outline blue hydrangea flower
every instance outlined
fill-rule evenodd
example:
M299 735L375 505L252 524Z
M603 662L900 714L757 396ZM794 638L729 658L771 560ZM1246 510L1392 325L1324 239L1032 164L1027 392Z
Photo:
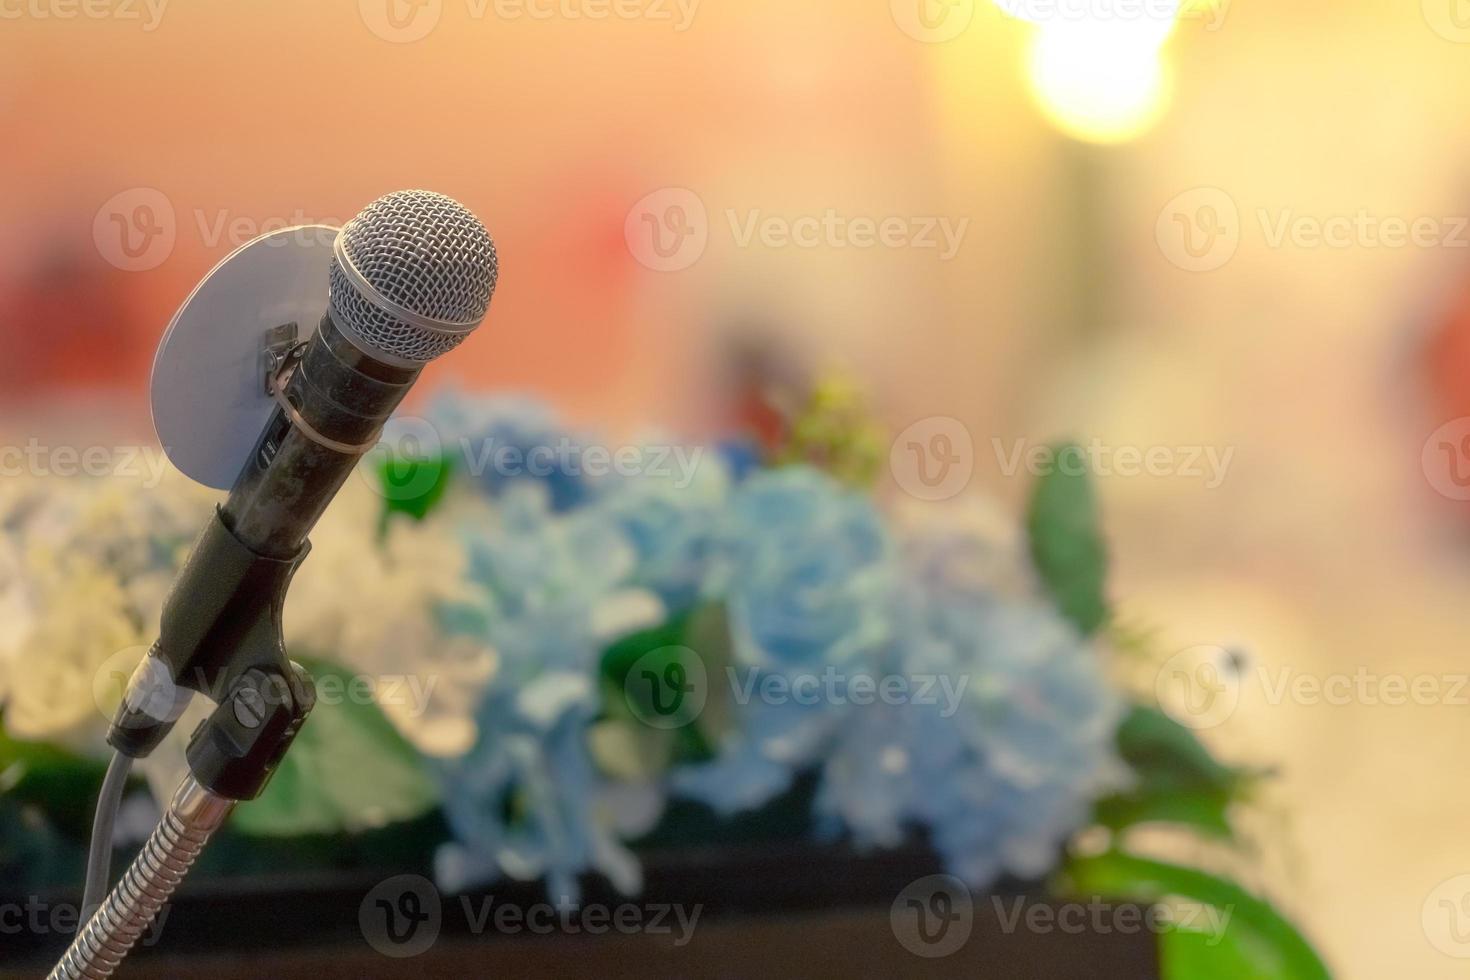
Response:
M661 790L600 772L587 738L599 712L596 661L609 640L708 598L725 602L732 632L729 670L711 662L712 697L734 697L731 725L710 761L670 772L668 788L728 814L765 805L804 771L820 774L817 815L828 832L848 834L861 846L894 846L922 827L953 873L981 888L1006 871L1027 878L1044 874L1119 771L1111 743L1121 710L1089 645L1046 603L1024 595L1027 579L1007 572L1006 555L962 529L927 528L898 553L871 502L809 467L762 471L734 484L723 465L682 486L641 473L606 480L575 508L558 508L551 485L527 480L496 488L495 521L465 530L471 580L481 597L444 612L448 628L485 638L499 653L501 667L478 712L479 738L468 755L444 766L445 808L458 839L439 854L438 872L446 887L459 888L499 875L547 879L555 899L576 902L578 875L598 870L627 891L638 887L638 864L624 845L639 812L645 830L662 808ZM906 700L854 699L858 679L902 681ZM790 694L801 680L818 680L818 697L803 701ZM784 684L782 698L763 695L768 680Z
M598 819L604 782L588 750L588 728L599 709L594 685L584 673L551 670L520 688L499 686L485 700L478 715L479 739L467 755L444 766L445 811L457 841L442 848L436 859L436 874L445 888L458 891L504 875L520 880L546 880L549 893L557 903L575 905L579 899L578 875L594 869L605 874L624 892L637 891L641 881L637 861L616 836L615 823Z
M445 609L444 616L451 627L488 637L500 656L502 676L508 680L529 680L521 671L534 675L546 669L593 671L606 640L615 635L625 608L637 606L632 627L657 622L665 612L655 596L630 586L637 555L630 540L616 521L596 507L558 515L546 487L527 484L508 488L494 509L493 525L463 527L471 584L476 587L477 601Z
M458 889L505 874L520 879L545 878L556 901L576 903L578 874L599 871L625 891L638 888L638 864L620 843L625 821L613 802L627 799L596 767L588 746L589 726L600 709L596 677L600 654L612 637L662 621L666 612L655 595L629 586L636 553L619 526L597 507L556 514L547 487L527 484L505 490L496 509L493 523L464 528L475 600L444 610L445 628L485 639L496 651L500 666L476 715L479 736L468 754L441 767L446 812L458 842L441 850L437 870L446 887Z
M720 553L713 564L709 591L727 601L735 634L735 654L742 664L777 671L794 672L819 670L830 663L853 668L869 663L891 636L885 601L892 585L891 548L882 520L871 501L813 468L798 466L764 472L749 479L734 493L719 530Z
M759 444L752 438L732 438L721 441L716 448L728 467L733 481L740 482L761 470L763 466L763 452Z
M689 609L702 597L717 550L717 533L730 493L730 475L724 460L716 454L696 447L684 457L687 473L670 467L666 473L644 472L620 479L597 502L627 535L636 552L635 582L657 593L673 614Z
M716 758L708 762L679 768L670 777L674 793L700 801L725 816L761 807L789 789L797 775L813 767L829 743L836 720L834 713L791 702L767 703L757 698L737 707L734 727L722 738Z
M891 637L887 597L891 583L891 548L881 521L871 502L810 467L795 467L755 474L733 492L728 512L722 517L707 593L725 600L731 625L734 663L728 674L736 719L711 762L681 769L672 775L674 789L726 813L757 807L787 789L796 775L818 763L847 705L824 694L809 702L786 695L772 699L760 695L768 678L778 678L789 693L792 684L819 679L832 668L845 676L868 672Z
M951 872L981 888L1004 872L1027 878L1041 876L1053 866L1067 837L1086 824L1093 799L1116 783L1122 768L1114 756L1113 739L1123 706L1106 681L1096 651L1048 604L1034 600L1001 600L976 592L970 576L952 582L933 573L948 566L923 547L909 557L926 571L912 575L896 600L897 640L886 667L915 682L934 677L936 698L926 703L880 704L846 713L826 758L816 810L829 825L847 830L861 846L893 846L913 827L924 827Z
M451 389L437 394L428 407L427 418L438 433L444 449L491 497L499 497L508 486L523 482L542 483L548 488L553 508L560 513L581 506L594 497L599 480L587 474L584 458L588 439L564 426L551 408L538 400L516 396L471 396Z

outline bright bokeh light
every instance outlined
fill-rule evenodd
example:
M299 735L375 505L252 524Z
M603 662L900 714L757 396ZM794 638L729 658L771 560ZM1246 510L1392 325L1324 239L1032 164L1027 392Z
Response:
M1028 62L1029 83L1042 111L1061 131L1077 139L1099 143L1117 143L1131 139L1150 129L1169 103L1170 78L1161 49L1162 39L1152 33L1105 21L1044 27L1033 34Z

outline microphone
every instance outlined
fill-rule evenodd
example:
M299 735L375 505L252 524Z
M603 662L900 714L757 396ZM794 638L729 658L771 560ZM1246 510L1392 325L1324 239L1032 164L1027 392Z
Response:
M308 534L428 362L458 346L485 318L499 273L494 243L481 223L464 206L441 194L406 190L376 200L338 232L329 271L329 306L311 340L292 347L266 382L277 404L227 497L205 528L165 601L158 639L133 675L106 739L116 751L99 797L83 903L88 920L49 977L53 980L109 977L127 954L237 803L258 797L316 701L311 677L286 655L280 620L290 578L309 548ZM108 893L111 829L131 761L149 754L170 731L194 693L206 693L218 706L191 736L187 751L189 770L160 822L119 883Z
M259 793L314 701L310 678L286 656L279 626L289 578L309 550L308 534L428 362L456 348L485 318L499 276L495 244L481 222L464 206L442 194L410 189L375 200L341 229L333 245L327 310L311 340L292 349L272 388L277 405L225 501L205 529L165 601L158 640L135 672L107 735L108 744L133 759L148 755L168 733L195 691L221 705L189 743L190 770L205 788L233 799L251 799Z

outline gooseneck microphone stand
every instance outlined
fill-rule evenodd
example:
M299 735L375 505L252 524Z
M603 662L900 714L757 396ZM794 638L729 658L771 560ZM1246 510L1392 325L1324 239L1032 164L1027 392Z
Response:
M134 674L107 737L122 762L146 756L163 740L195 692L214 700L217 708L193 733L186 750L189 770L159 823L123 877L88 920L50 976L54 980L99 980L112 974L183 879L195 859L238 802L257 798L313 707L316 692L308 672L288 658L282 639L281 614L290 579L309 549L307 534L420 372L415 368L395 368L368 357L346 340L328 314L310 343L286 342L273 351L264 384L278 405L223 507L217 509L191 553L164 605L159 638ZM98 820L107 807L105 787Z
M219 385L234 385L243 357L258 353L264 369L251 382L275 403L226 500L209 521L165 601L158 639L135 672L106 739L117 752L100 793L84 906L91 916L50 976L55 980L110 977L181 881L199 853L237 804L259 796L316 702L312 678L288 657L282 639L282 611L289 582L309 549L308 534L428 362L455 347L484 321L499 273L494 242L474 214L447 196L413 190L391 193L371 203L336 234L327 271L327 311L309 340L298 342L298 322L265 325L206 303L196 315L206 332L193 339L205 343L236 322L264 330L256 351L249 336L214 345L202 363L188 334L172 364L195 379L213 363ZM163 741L194 694L205 694L217 707L192 734L186 751L189 771L143 849L104 901L112 822L131 760L145 757ZM261 266L223 290L290 289L296 277L318 264L304 259L298 267L273 267L271 284L251 280ZM296 292L282 319L317 316L312 293ZM188 319L192 298L172 324L159 353L174 351L168 336ZM233 445L229 423L208 433ZM237 262L252 248L277 246L267 236L241 250ZM170 406L188 414L193 403Z

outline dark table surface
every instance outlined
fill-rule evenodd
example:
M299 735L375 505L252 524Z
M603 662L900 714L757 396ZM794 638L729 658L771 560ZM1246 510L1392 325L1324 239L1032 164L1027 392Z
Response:
M993 895L972 895L953 879L942 879L934 856L921 848L861 856L846 848L767 844L757 848L697 848L649 858L643 893L624 897L594 878L583 882L583 919L556 911L539 885L505 882L468 896L442 894L426 879L402 870L306 877L277 875L255 880L189 881L169 907L158 935L146 938L117 974L122 978L310 978L568 977L706 978L891 976L984 977L988 980L1150 980L1159 976L1156 937L1141 925L1143 909L1060 901L1033 884L1003 883ZM0 977L42 977L71 940L69 931L44 924L40 927L0 935ZM64 907L77 896L64 893L25 899L42 907Z

